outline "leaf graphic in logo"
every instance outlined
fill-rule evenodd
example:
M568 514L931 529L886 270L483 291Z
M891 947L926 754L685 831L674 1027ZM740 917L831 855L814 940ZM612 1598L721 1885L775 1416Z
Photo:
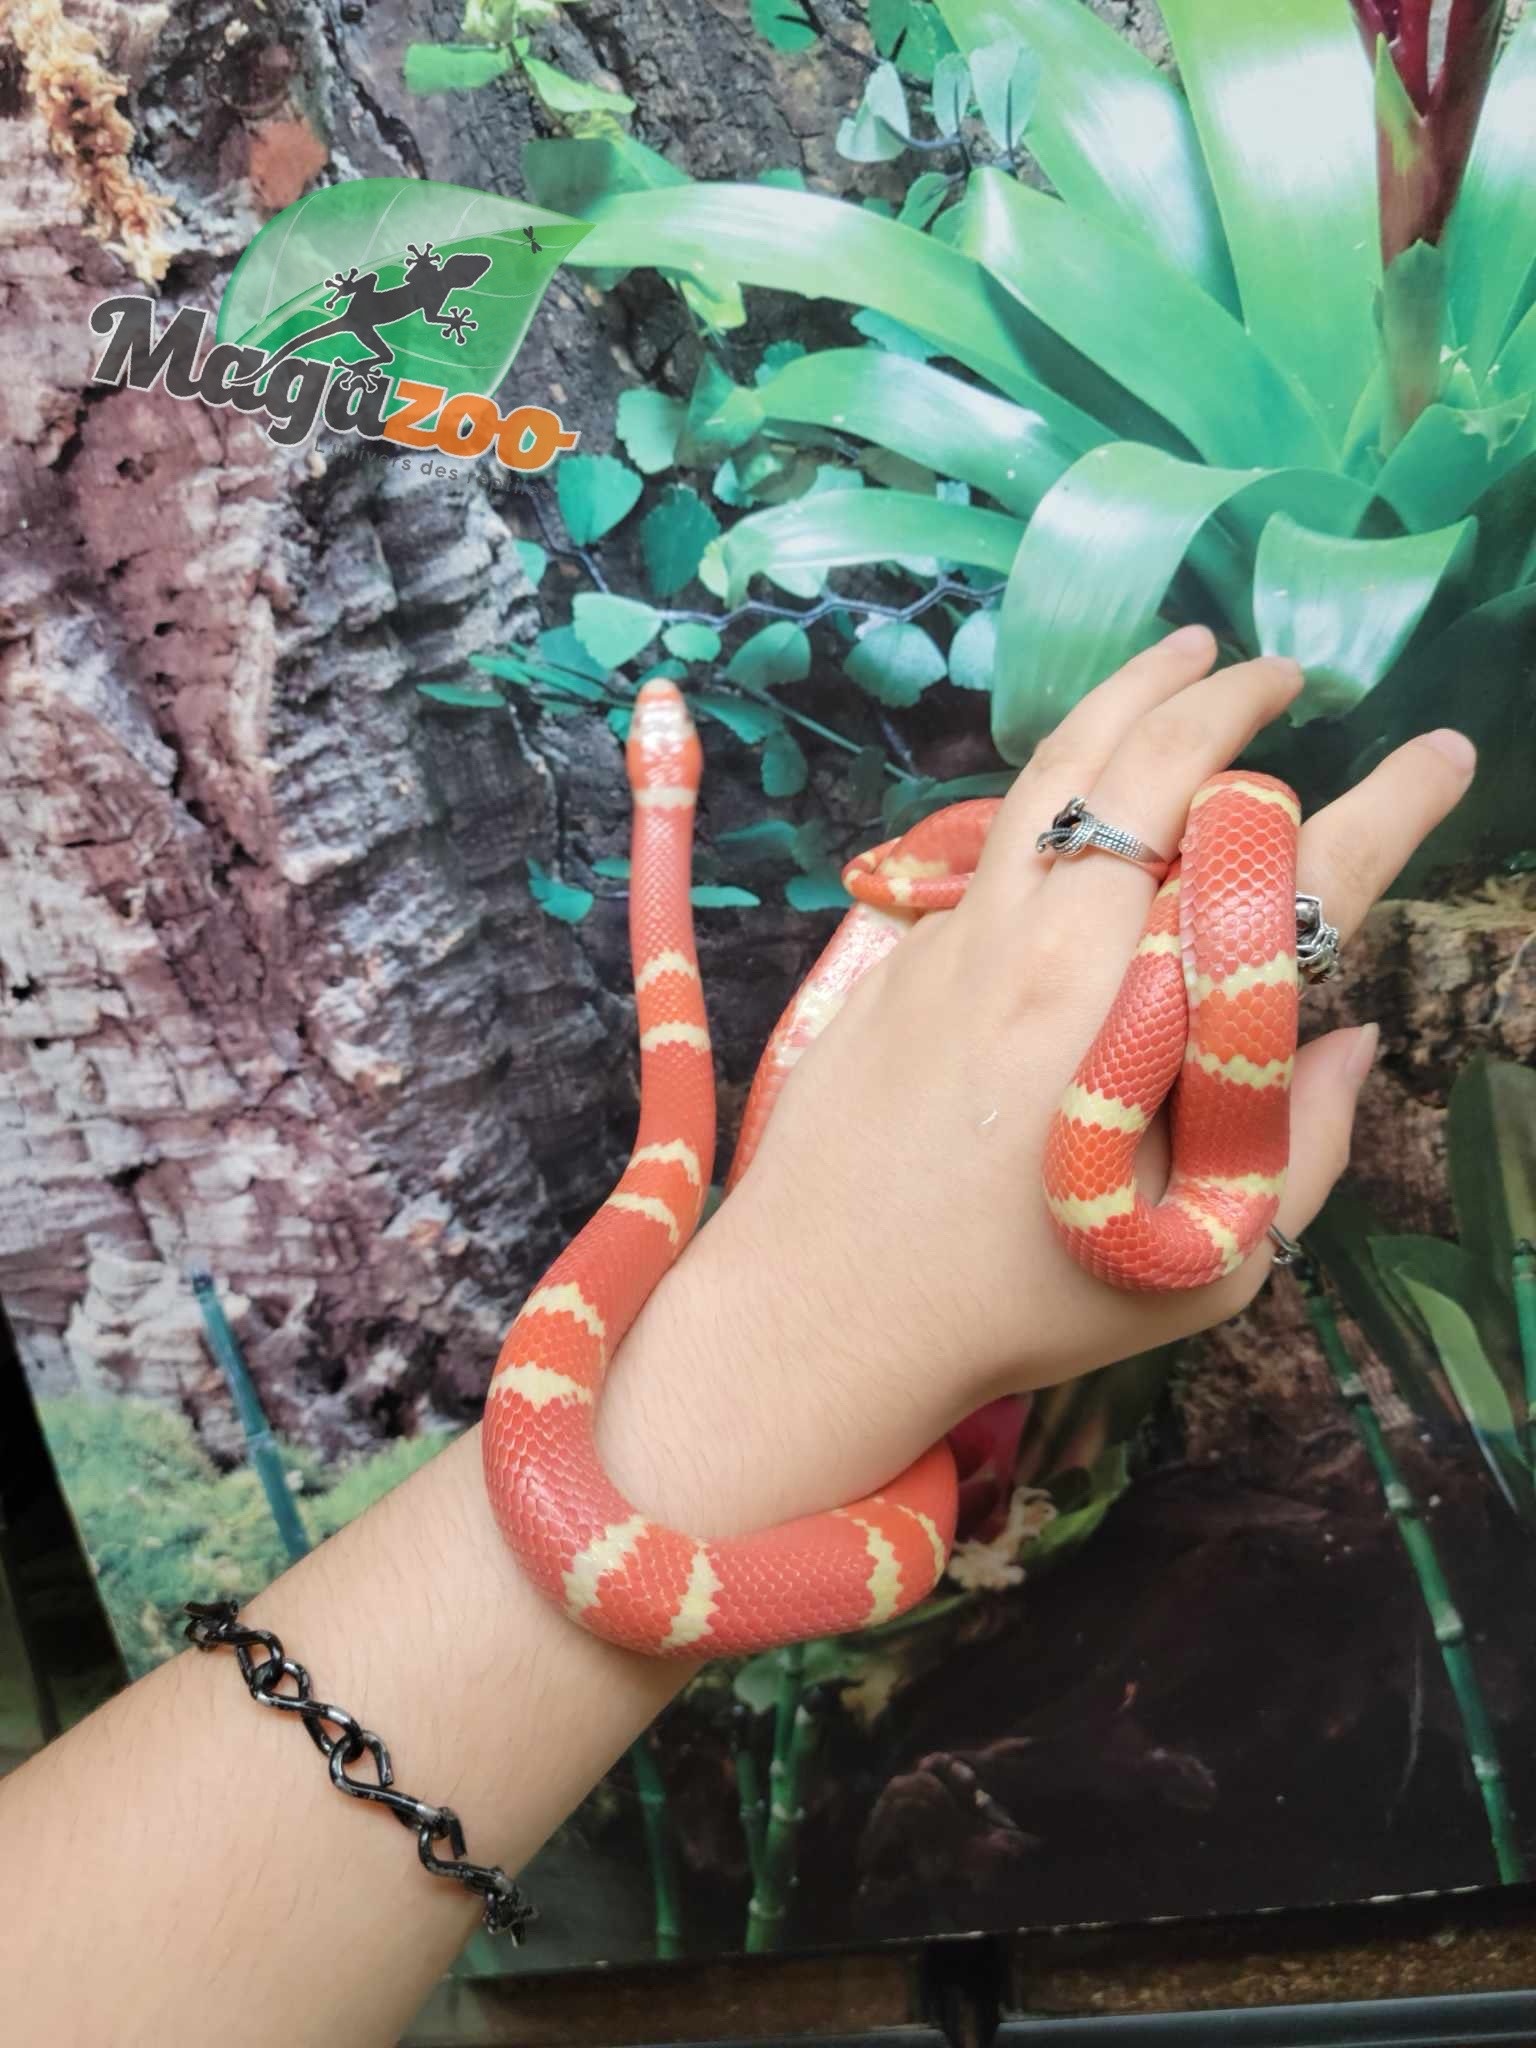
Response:
M385 380L410 379L456 391L492 395L511 365L555 268L591 226L528 204L460 187L411 179L361 179L314 191L265 224L237 265L219 305L217 341L358 366L373 364Z

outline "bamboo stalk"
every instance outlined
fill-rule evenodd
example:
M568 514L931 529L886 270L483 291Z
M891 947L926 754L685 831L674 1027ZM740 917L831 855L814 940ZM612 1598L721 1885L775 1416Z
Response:
M219 1302L213 1275L204 1268L194 1268L189 1276L203 1321L209 1347L227 1382L246 1438L250 1463L258 1476L277 1530L291 1560L307 1556L311 1544L287 1481L282 1457L238 1342Z
M804 1644L795 1644L782 1652L779 1693L776 1708L773 1760L770 1771L770 1806L759 1871L748 1911L747 1953L767 1953L782 1946L796 1874L803 1809L800 1799L803 1772L819 1737L819 1718L803 1688Z
M676 1863L665 1786L644 1736L632 1745L629 1752L642 1812L655 1909L655 1948L658 1959L676 1958L682 1951Z
M1521 1239L1515 1244L1512 1265L1512 1280L1526 1404L1525 1426L1523 1432L1528 1455L1536 1441L1536 1248L1529 1240Z
M737 1702L734 1712L735 1741L734 1760L740 1816L754 1888L760 1882L765 1836L766 1808L756 1759L751 1747L753 1713L743 1702Z
M1318 1267L1306 1257L1294 1267L1312 1327L1368 1457L1416 1577L1461 1719L1468 1756L1485 1812L1498 1875L1506 1883L1523 1882L1527 1875L1491 1722L1479 1684L1462 1617L1455 1604L1431 1534L1411 1490L1402 1475L1370 1401L1369 1392L1345 1346Z

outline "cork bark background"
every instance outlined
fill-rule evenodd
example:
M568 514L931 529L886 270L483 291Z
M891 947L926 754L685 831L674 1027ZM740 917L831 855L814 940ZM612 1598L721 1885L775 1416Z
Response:
M0 410L0 1290L40 1392L117 1387L183 1407L215 1451L235 1450L235 1422L204 1348L183 1274L194 1261L214 1268L276 1427L329 1451L472 1416L508 1315L566 1234L612 1181L632 1127L633 1073L621 902L572 929L542 917L527 894L526 857L573 874L623 846L627 804L617 746L597 725L458 717L420 697L416 684L463 677L469 654L540 624L510 541L535 531L515 488L486 474L425 483L373 450L276 450L242 417L89 384L92 304L153 278L165 306L210 305L256 228L316 179L406 174L516 194L522 145L548 121L514 81L470 95L411 98L401 82L405 43L457 33L452 0L183 0L174 5L28 0L0 39L0 270L7 338ZM1445 1228L1441 1116L1454 1065L1477 1049L1536 1057L1536 914L1511 884L1466 903L1384 907L1311 1019L1381 1018L1386 1050L1362 1117L1358 1173L1400 1228ZM862 87L858 67L831 50L785 58L750 31L745 0L588 0L549 31L555 62L631 94L641 137L699 178L749 177L777 164L847 187L832 136ZM673 294L643 272L605 294L558 274L514 374L519 390L556 405L592 451L609 446L617 394L639 381L686 391L697 347ZM1182 1399L1190 1455L1273 1459L1333 1415L1287 1301L1208 1344ZM786 992L828 925L768 904L706 921L702 949L728 1113ZM924 766L987 766L977 708L945 690ZM727 745L715 758L714 829L760 805ZM802 332L835 313L757 296L753 333ZM1160 31L1131 5L1099 10L1156 53Z

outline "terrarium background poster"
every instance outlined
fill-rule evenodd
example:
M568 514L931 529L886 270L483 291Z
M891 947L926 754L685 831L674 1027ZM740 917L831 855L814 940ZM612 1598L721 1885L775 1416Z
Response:
M1278 1275L1251 1314L1195 1343L993 1411L963 1435L963 1547L933 1603L877 1636L705 1672L529 1874L545 1917L519 1968L742 1947L754 1891L779 1883L792 1947L960 1929L1232 1911L1496 1882L1536 1856L1531 1395L1536 1392L1536 926L1532 684L1536 653L1536 32L1498 11L1295 0L1267 9L1075 0L611 0L138 5L30 0L3 31L2 263L9 292L0 658L5 886L0 897L0 1288L58 1467L132 1670L172 1653L181 1600L260 1585L471 1422L515 1307L616 1178L636 1117L621 733L636 683L663 666L696 703L706 743L698 934L728 1137L770 1026L839 914L841 861L954 796L996 790L1082 688L1168 625L1206 619L1228 652L1294 652L1310 678L1296 721L1254 751L1316 809L1407 733L1450 722L1482 748L1475 793L1304 1006L1307 1030L1376 1017L1383 1029L1346 1190L1315 1234L1315 1285ZM438 180L593 223L554 274L500 400L553 409L581 442L532 477L487 457L428 465L324 427L285 447L246 412L91 384L93 306L118 293L211 308L258 230L305 194L358 178ZM768 1879L760 1804L776 1760L804 1815Z

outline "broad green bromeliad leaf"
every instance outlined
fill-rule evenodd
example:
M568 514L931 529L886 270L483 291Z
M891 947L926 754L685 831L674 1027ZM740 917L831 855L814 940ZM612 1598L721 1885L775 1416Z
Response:
M1385 1235L1381 1222L1364 1202L1346 1189L1336 1188L1305 1235L1306 1248L1320 1261L1328 1279L1377 1358L1388 1369L1396 1389L1422 1426L1443 1437L1452 1402L1435 1350L1419 1322L1405 1312L1374 1261L1370 1241Z
M1112 227L1083 217L1063 203L988 168L972 174L965 200L952 216L955 246L981 263L1036 317L1173 427L1208 461L1230 463L1325 463L1331 459L1331 442L1309 401L1235 319L1200 288Z
M461 346L417 312L385 324L379 338L395 352L385 374L487 395L493 395L513 361L554 270L589 233L586 224L529 204L463 188L415 179L366 179L317 189L268 221L240 259L219 304L218 341L272 350L347 313L345 302L328 309L330 277L356 269L386 290L401 284L412 261L408 245L431 246L441 260L469 252L491 256L491 266L478 281L449 293L449 304L467 306L478 324ZM374 353L362 339L336 330L294 353L351 362ZM535 254L524 228L542 245Z
M1247 326L1259 344L1312 394L1336 443L1342 442L1353 408L1376 360L1375 299L1381 285L1372 71L1346 0L1162 0L1162 8L1215 189Z
M1528 15L1517 27L1491 81L1460 192L1444 237L1450 268L1450 300L1456 339L1465 347L1473 374L1481 377L1495 359L1502 341L1536 296L1536 237L1532 231L1532 199L1536 178L1536 15Z
M1047 494L1030 522L1012 568L1001 611L992 737L1004 759L1021 764L1035 745L1086 692L1165 630L1157 617L1173 577L1212 516L1222 510L1242 529L1283 509L1315 528L1351 531L1370 498L1364 487L1336 474L1310 470L1235 470L1206 468L1133 443L1114 443L1088 452ZM1251 593L1238 586L1227 597L1236 611Z
M931 555L1004 574L1015 556L1023 531L1019 522L1002 514L911 493L883 490L821 492L743 519L710 546L700 567L700 580L727 604L738 604L753 576L761 573L785 587L799 588L799 579L842 565Z
M1512 1265L1515 1244L1522 1240L1536 1242L1536 1072L1512 1062L1476 1057L1460 1071L1450 1093L1447 1123L1447 1167L1462 1248L1490 1272L1496 1286L1513 1300Z
M1082 450L1065 443L1042 416L939 369L874 349L831 349L797 359L758 388L770 419L863 437L944 475L986 492L1008 510L1027 514Z
M1429 1237L1387 1237L1371 1239L1371 1253L1388 1285L1427 1331L1463 1416L1492 1475L1512 1507L1524 1515L1536 1517L1536 1497L1517 1425L1509 1368L1514 1339L1510 1314L1476 1264L1456 1246Z
M916 330L1018 403L1039 411L1055 428L1075 419L1078 435L1090 445L1100 431L1078 406L1052 392L1033 362L1038 351L1037 326L981 266L926 234L828 197L760 186L725 184L594 196L588 205L595 224L574 260L582 267L651 265L667 275L728 278L738 284L790 291L807 298L829 297L883 314Z
M1375 482L1376 495L1390 506L1411 532L1453 521L1476 507L1479 498L1532 451L1536 395L1530 391L1488 408L1464 409L1436 403L1422 412L1388 458Z
M1254 607L1259 652L1295 658L1308 675L1307 711L1316 714L1350 708L1379 682L1396 661L1442 586L1469 558L1476 533L1476 521L1391 539L1357 539L1311 531L1284 513L1276 513L1263 530L1254 566Z
M1015 37L1040 65L1041 85L1024 139L1063 199L1080 215L1095 218L1143 243L1234 313L1238 297L1216 204L1187 105L1177 87L1090 10L1083 0L940 0L940 10L962 51Z

